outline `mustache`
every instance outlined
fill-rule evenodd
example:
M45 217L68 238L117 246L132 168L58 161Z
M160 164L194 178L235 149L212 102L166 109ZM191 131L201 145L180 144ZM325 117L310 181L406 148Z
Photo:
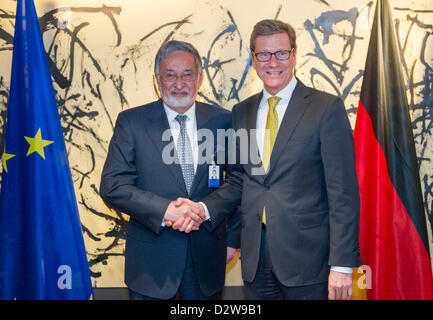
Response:
M176 93L184 93L188 94L189 92L190 91L186 88L179 89L175 88L171 88L169 92L171 93L169 94Z

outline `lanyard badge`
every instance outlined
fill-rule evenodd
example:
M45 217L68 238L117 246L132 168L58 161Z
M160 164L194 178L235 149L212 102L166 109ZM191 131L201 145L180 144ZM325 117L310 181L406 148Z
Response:
M215 164L215 161L213 157L212 162L212 163L213 164L209 165L208 172L208 186L211 188L218 188L220 185L221 177L221 173L220 166Z

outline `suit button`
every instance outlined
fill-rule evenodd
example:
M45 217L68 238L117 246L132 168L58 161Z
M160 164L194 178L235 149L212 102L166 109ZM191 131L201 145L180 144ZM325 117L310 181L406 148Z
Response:
M267 190L271 189L270 188L270 186L268 185L264 185L264 189Z

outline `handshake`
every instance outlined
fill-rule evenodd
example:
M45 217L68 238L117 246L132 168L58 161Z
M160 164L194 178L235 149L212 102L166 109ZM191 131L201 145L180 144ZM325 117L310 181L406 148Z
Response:
M167 227L171 227L175 230L187 233L198 230L202 222L206 220L205 210L201 204L197 203L185 198L179 198L175 201L171 201L164 215L164 222Z

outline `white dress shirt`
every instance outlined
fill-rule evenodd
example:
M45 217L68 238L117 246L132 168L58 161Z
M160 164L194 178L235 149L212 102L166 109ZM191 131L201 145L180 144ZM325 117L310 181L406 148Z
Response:
M262 155L266 126L268 110L269 110L268 99L273 96L264 89L262 98L259 104L257 115L256 126L256 136L258 148L260 155ZM280 97L280 100L276 106L275 109L278 115L278 129L280 126L295 87L297 83L296 77L292 77L292 78L288 85L274 96Z
M194 174L197 170L198 156L198 147L197 134L196 115L195 111L196 109L195 104L191 107L183 114L187 116L185 124L187 134L190 141L191 146L193 155L194 169ZM167 116L168 121L173 139L174 144L176 149L177 149L178 138L180 133L180 125L176 118L179 113L170 108L164 103L164 109Z

